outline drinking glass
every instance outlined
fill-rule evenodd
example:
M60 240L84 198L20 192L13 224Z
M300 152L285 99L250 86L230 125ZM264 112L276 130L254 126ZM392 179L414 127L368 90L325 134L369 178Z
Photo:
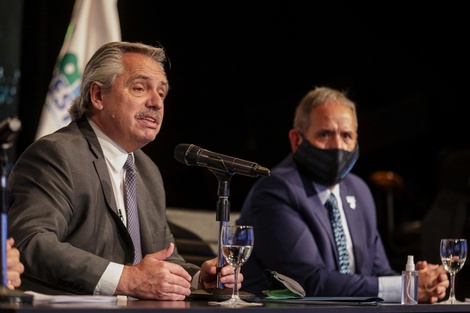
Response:
M219 302L211 301L208 304L215 305L220 305L232 307L243 306L261 306L261 303L249 302L243 300L239 297L238 284L238 275L242 266L250 256L253 248L254 240L253 226L237 225L223 225L221 230L220 239L223 255L225 259L234 269L234 286L231 298L228 300Z
M466 260L467 252L467 243L466 239L441 239L440 246L440 256L444 267L449 274L450 278L450 294L448 300L441 302L447 304L461 303L461 301L456 300L455 295L455 276L463 266Z

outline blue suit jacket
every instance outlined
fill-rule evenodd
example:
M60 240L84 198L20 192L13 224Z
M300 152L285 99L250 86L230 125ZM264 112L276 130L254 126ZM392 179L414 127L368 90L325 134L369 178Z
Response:
M300 283L308 296L378 296L378 276L398 275L391 268L377 229L375 205L370 190L362 179L351 173L340 183L341 197L352 241L356 266L354 275L340 274L338 270L338 256L327 211L317 194L312 182L300 171L290 154L283 162L273 169L270 177L263 177L257 181L248 195L242 209L240 218L236 223L254 226L255 238L253 253L242 269L244 279L242 290L257 293L269 288L267 281L262 272L267 268L288 276ZM351 199L355 199L355 207L351 203Z

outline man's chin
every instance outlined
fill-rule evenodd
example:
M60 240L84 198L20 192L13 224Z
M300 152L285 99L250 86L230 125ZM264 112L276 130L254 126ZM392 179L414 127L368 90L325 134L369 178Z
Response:
M142 142L146 144L145 145L155 140L158 133L158 130L155 130L151 132L149 131L147 131L144 135L142 139Z

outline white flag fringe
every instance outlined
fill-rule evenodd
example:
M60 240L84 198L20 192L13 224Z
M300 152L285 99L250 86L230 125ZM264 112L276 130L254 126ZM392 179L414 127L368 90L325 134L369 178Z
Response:
M121 34L117 4L117 0L76 0L74 6L71 20L65 38L64 43L59 54L46 98L38 128L36 135L36 139L53 132L64 126L68 125L71 119L68 111L72 102L79 94L81 82L81 76L86 64L96 50L104 44L108 42L117 41L121 41Z

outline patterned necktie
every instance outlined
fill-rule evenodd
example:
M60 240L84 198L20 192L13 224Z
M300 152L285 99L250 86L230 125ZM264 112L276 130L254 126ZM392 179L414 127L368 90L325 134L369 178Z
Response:
M335 196L331 193L328 199L325 204L326 209L327 208L332 228L334 235L339 257L339 263L340 273L346 274L350 273L349 261L349 257L346 245L346 241L344 231L341 222L341 217Z
M139 263L142 259L141 243L140 232L139 219L137 207L136 186L136 172L134 167L132 155L130 153L124 165L125 172L125 197L127 216L127 228L130 235L132 239L134 246L135 253L134 258L134 264Z

